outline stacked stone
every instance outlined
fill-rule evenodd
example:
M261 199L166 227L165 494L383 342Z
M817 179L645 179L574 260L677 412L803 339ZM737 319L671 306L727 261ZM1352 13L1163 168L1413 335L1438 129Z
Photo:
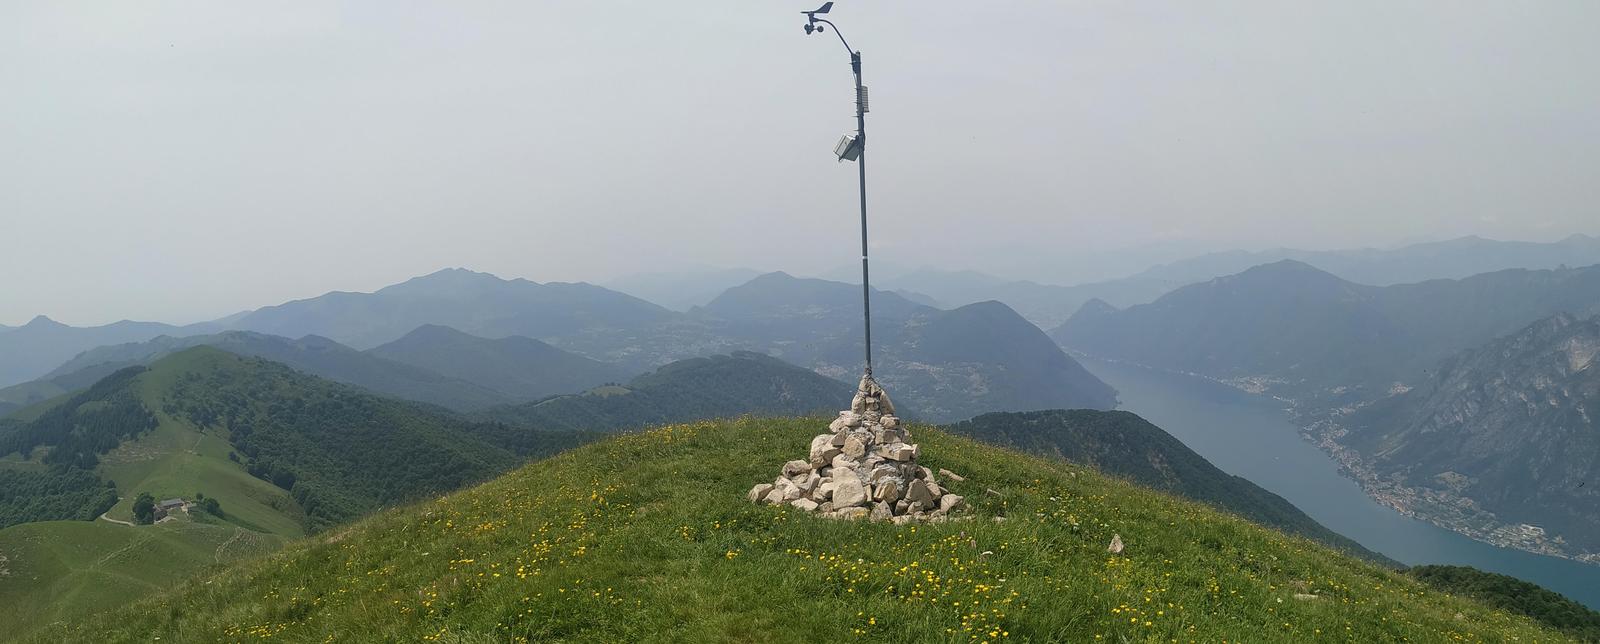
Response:
M808 460L789 460L773 483L756 485L747 496L753 503L785 504L829 518L892 521L897 524L922 520L939 522L962 507L964 498L941 488L931 470L917 463L920 451L907 430L900 424L888 395L870 376L863 376L849 410L843 411L829 426L830 433L818 435L812 440Z

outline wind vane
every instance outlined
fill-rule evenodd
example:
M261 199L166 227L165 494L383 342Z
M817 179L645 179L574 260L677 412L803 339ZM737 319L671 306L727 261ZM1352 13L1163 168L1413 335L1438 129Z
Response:
M824 25L831 28L849 53L854 77L856 104L857 131L854 136L846 134L836 146L835 153L839 161L855 161L858 167L860 202L862 282L865 360L865 377L870 379L872 374L870 295L868 251L867 206L865 168L865 114L868 110L868 90L862 83L861 58L860 52L852 49L834 23L818 16L828 13L834 3L830 1L815 10L801 12L809 20L803 28L808 35L825 31Z

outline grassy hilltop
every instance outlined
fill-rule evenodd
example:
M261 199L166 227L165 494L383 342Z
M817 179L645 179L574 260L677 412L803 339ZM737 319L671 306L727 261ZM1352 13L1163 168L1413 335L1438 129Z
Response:
M1074 466L1020 455L926 428L914 428L927 466L952 469L967 479L950 485L974 505L973 520L916 526L836 522L745 501L744 491L805 450L821 420L743 420L672 426L597 443L527 466L481 486L375 516L289 545L283 552L179 585L169 593L73 625L56 625L34 636L37 641L425 641L949 641L1564 641L1563 636L1476 602L1443 594L1402 575L1210 509ZM1105 551L1114 534L1128 544L1121 556Z

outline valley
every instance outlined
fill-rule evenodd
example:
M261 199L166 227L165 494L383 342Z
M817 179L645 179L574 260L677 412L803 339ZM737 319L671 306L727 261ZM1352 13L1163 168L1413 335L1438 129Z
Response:
M1214 380L1086 359L1085 366L1118 389L1123 407L1157 424L1224 471L1245 478L1285 498L1316 521L1370 549L1409 565L1436 563L1467 565L1532 581L1595 608L1600 608L1600 566L1488 544L1417 518L1405 516L1368 495L1357 482L1346 476L1337 462L1304 438L1281 401L1245 392Z

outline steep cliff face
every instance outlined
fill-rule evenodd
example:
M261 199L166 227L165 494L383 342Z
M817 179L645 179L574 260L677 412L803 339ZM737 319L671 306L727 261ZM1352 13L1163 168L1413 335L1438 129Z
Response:
M1567 313L1538 321L1516 333L1446 359L1414 388L1354 412L1340 422L1349 431L1338 440L1361 455L1379 477L1441 497L1469 501L1461 506L1491 512L1503 523L1528 524L1542 528L1550 539L1562 539L1572 551L1600 552L1600 365L1600 317L1580 319Z

